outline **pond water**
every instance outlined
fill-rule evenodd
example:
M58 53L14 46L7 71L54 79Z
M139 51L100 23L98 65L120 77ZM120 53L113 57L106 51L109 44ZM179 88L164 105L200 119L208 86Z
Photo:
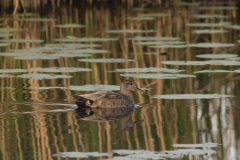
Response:
M134 8L118 7L114 9L106 7L88 7L84 9L70 8L62 8L60 13L50 13L46 15L30 14L32 13L13 15L2 13L0 17L0 132L0 160L23 159L60 159L65 157L92 159L158 159L162 158L205 159L240 159L240 124L240 102L239 98L240 76L239 33L240 27L238 9L234 1L227 4L175 3L170 6L143 6ZM99 90L119 90L119 84L126 79L133 79L139 87L145 89L146 93L133 92L133 97L137 105L134 110L77 110L73 96L92 92ZM94 113L97 117L87 118Z

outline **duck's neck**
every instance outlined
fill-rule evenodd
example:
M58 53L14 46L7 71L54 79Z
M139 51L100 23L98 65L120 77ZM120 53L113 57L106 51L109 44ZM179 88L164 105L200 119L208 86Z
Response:
M124 88L125 87L120 86L120 93L124 95L129 96L131 97L130 92Z

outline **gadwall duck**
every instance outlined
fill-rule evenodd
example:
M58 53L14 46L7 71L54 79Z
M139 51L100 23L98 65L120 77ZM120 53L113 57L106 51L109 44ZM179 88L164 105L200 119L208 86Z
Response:
M84 107L103 108L107 108L126 107L134 107L135 103L130 94L130 91L143 91L142 89L138 88L135 82L131 80L126 80L122 82L120 86L120 93L109 91L99 91L94 93L79 95L80 96L75 96L76 100L76 103L78 107Z

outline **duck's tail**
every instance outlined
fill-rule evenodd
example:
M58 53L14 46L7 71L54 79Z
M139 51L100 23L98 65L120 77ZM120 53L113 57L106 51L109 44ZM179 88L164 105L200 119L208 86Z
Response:
M76 103L78 107L84 108L89 107L93 104L93 101L89 99L85 98L81 96L74 96L75 100L75 104Z

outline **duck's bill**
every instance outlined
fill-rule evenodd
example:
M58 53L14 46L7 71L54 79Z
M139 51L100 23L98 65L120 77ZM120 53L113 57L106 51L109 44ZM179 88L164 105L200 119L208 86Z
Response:
M137 91L139 91L143 93L146 91L140 88L137 88Z

